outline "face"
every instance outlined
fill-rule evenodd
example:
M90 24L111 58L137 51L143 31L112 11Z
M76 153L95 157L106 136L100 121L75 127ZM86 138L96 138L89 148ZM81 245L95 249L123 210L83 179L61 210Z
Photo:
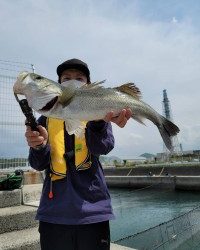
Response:
M87 78L84 73L78 70L74 69L68 69L64 71L63 72L60 79L61 83L71 80L75 80L80 81L86 83L87 83Z

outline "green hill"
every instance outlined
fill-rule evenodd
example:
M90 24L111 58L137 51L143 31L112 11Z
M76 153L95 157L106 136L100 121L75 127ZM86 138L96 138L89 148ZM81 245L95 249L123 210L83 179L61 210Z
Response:
M156 156L153 154L148 153L144 153L139 156L142 157L143 157L147 159L154 157Z

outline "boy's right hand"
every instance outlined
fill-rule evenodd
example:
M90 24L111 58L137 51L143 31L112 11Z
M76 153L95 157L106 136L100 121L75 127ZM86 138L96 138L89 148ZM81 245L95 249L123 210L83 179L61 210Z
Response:
M48 144L47 143L48 137L48 133L45 127L44 127L40 125L37 127L39 131L40 132L36 131L32 131L30 127L28 126L27 126L25 134L25 136L29 146L33 148L37 148L39 146Z

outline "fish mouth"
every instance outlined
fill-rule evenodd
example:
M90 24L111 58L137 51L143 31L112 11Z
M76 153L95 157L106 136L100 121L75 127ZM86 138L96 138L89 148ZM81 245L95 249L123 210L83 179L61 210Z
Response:
M13 87L13 90L15 94L22 94L23 96L24 92L23 94L24 84L25 86L24 81L28 75L28 72L21 72L17 78L17 79Z
M30 74L27 72L23 72L20 80L22 81L26 80L24 79Z
M48 111L53 108L53 107L57 101L58 100L58 96L55 97L50 101L41 109L39 110L42 111Z

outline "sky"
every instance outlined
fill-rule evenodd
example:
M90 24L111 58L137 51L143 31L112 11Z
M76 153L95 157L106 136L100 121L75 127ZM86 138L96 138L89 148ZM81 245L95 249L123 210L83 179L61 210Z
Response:
M163 113L163 90L166 89L170 103L174 122L180 129L177 140L182 144L183 150L199 149L200 135L199 99L200 95L200 31L200 2L196 0L123 0L105 0L99 1L93 0L56 0L0 0L0 51L1 49L0 60L33 63L37 73L57 81L56 67L65 60L72 58L78 58L84 61L89 65L92 81L106 80L104 87L113 87L128 82L134 82L142 94L143 100L161 114ZM149 121L145 121L146 127L133 120L129 120L126 126L122 129L113 124L113 131L115 138L115 149L108 155L114 155L123 158L132 158L146 152L154 154L163 151L163 142L156 126ZM13 132L3 126L1 134L7 137L13 137ZM1 113L5 106L1 105ZM2 147L0 153L4 152Z

